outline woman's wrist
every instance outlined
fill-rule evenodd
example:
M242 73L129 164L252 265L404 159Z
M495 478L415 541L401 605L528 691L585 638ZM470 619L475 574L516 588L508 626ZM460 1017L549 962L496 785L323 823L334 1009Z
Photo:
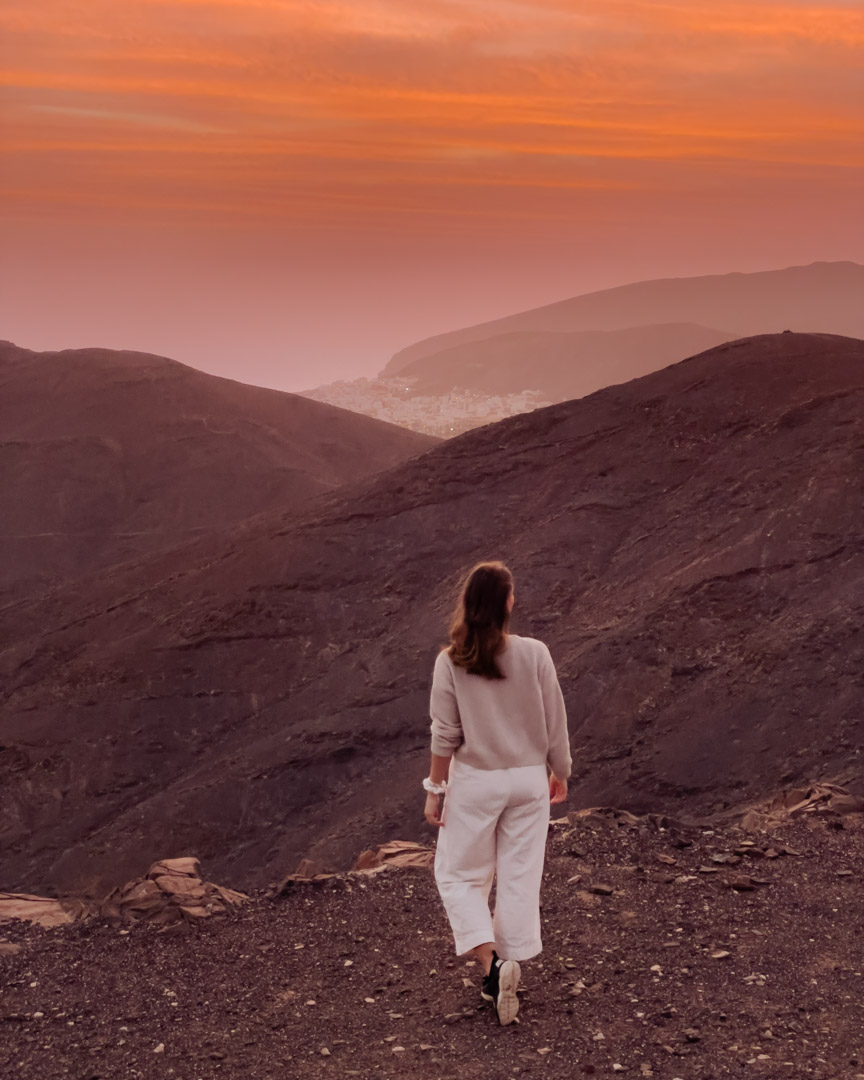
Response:
M446 782L435 783L429 776L423 780L422 786L427 793L438 795L442 795L446 793Z

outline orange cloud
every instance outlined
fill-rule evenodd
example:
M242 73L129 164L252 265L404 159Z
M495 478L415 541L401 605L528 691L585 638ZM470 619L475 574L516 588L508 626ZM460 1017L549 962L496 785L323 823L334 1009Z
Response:
M28 5L17 0L0 12L0 28L13 61L4 72L3 138L11 156L4 201L8 210L53 216L86 208L168 217L190 212L219 221L252 216L280 223L339 220L345 227L376 228L387 214L413 218L416 227L445 218L544 222L565 211L579 193L601 192L626 203L637 193L712 187L718 174L738 188L767 177L846 190L852 172L862 168L864 15L857 4L724 0L657 3L643 0L354 0L141 0L132 6L97 0L74 12L61 0Z

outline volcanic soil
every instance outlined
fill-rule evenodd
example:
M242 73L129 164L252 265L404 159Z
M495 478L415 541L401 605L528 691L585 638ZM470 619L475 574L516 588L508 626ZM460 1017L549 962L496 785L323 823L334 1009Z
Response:
M636 819L603 810L552 825L542 903L544 954L524 964L519 1023L501 1028L480 997L478 964L456 957L430 871L398 869L294 884L274 900L259 894L236 914L164 930L97 921L46 931L3 926L0 947L0 1073L4 1078L186 1080L293 1080L298 1077L506 1080L522 1076L564 1080L588 1076L699 1080L746 1076L763 1080L861 1080L864 1073L864 911L860 903L864 837L860 814L840 819L818 815L754 834L735 827L694 827L661 818Z

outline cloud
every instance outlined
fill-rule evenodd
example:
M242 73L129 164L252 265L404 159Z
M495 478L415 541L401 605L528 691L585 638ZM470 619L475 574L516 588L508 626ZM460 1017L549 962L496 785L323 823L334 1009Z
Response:
M197 123L183 118L103 109L92 109L69 106L51 105L30 105L33 111L88 120L114 122L121 124L130 124L163 129L209 134L222 133L225 129Z
M719 167L730 182L759 184L768 174L780 185L817 174L826 193L863 165L864 15L857 3L780 0L530 0L141 0L132 6L99 0L71 9L65 0L11 1L0 14L0 29L7 41L3 136L15 155L13 203L25 191L30 208L43 199L47 214L74 190L76 203L150 209L158 216L190 205L218 219L252 212L283 221L336 218L369 229L383 212L438 217L546 218L550 190L572 200L584 192L652 193L663 183L702 191Z

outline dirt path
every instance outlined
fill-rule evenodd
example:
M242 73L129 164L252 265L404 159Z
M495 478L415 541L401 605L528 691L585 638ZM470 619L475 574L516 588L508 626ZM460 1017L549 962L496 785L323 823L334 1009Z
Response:
M479 997L480 968L455 957L432 877L421 870L389 870L374 876L295 886L282 900L255 899L241 914L162 932L141 924L126 930L99 922L44 932L7 927L0 957L0 1075L6 1080L83 1080L335 1077L505 1080L526 1075L569 1080L585 1075L694 1080L734 1077L847 1080L864 1077L864 906L861 902L864 830L856 819L800 821L770 836L675 827L665 830L643 820L637 828L598 815L551 832L544 897L544 954L524 967L520 1023L502 1029ZM728 885L743 876L750 879L746 892Z

